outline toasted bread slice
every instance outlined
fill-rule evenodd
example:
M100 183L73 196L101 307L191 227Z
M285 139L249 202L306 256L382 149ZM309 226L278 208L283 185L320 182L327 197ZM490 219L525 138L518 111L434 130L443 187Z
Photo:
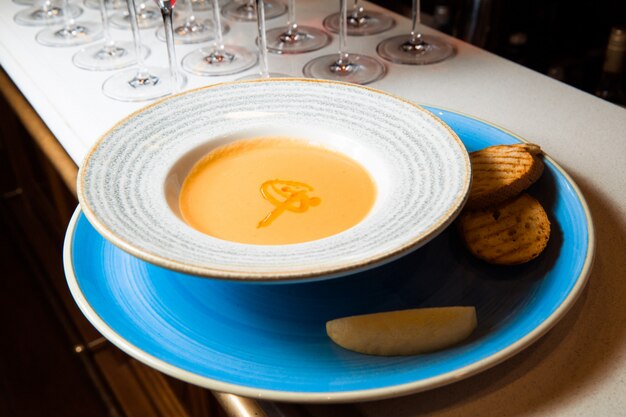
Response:
M471 209L484 208L501 202L513 197L529 187L541 176L544 166L541 156L541 150L539 146L532 144L517 144L513 145L502 145L492 146L469 154L472 165L472 184L465 208Z
M492 207L475 210L466 210L459 217L459 227L468 249L477 257L491 263L505 265L511 265L525 263L537 257L546 248L550 234L550 223L544 209L538 201L526 193L522 193L517 197Z

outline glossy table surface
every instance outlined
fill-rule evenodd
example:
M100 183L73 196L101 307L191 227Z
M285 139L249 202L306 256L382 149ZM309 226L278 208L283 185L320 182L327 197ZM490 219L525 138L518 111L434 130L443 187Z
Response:
M538 144L568 171L585 195L595 221L597 245L595 265L586 290L569 314L548 334L522 353L491 369L461 382L412 396L353 405L349 411L369 416L477 416L488 415L511 416L623 416L626 408L626 311L623 300L626 289L626 197L626 110L613 105L455 39L451 39L458 51L455 57L439 64L421 67L388 65L388 75L371 86L420 103L446 108L488 120ZM146 103L116 103L100 93L100 85L112 73L83 71L72 66L71 57L79 48L46 48L33 41L38 28L17 26L11 17L23 7L6 0L0 4L0 63L76 163L80 164L85 154L98 137L119 120ZM336 36L332 44L317 52L296 56L270 56L270 69L300 77L302 67L311 57L334 52L337 46ZM298 1L300 21L320 27L322 18L336 10L336 1ZM396 15L398 26L383 34L349 39L350 51L372 54L380 39L407 31L409 20ZM225 38L226 42L253 44L255 24L230 22L232 30ZM141 34L152 51L147 64L165 65L165 46L154 37L154 30L143 30ZM345 407L302 405L312 415L346 415ZM239 78L240 74L231 77L205 78L189 75L189 88ZM98 12L87 9L81 19L98 20ZM179 58L198 46L186 45L177 49ZM285 17L268 21L268 28L285 22ZM115 38L130 38L130 33L114 30ZM265 404L266 409L276 409L271 405Z

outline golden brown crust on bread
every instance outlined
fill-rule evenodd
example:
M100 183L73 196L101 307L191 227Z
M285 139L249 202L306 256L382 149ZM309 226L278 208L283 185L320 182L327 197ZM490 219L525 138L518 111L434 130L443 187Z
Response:
M492 146L469 154L472 165L472 184L466 205L467 209L477 209L496 204L511 198L529 187L541 176L544 166L541 156L541 149L538 145L530 144L517 144L513 145L502 145Z
M550 234L550 223L544 209L538 201L526 193L522 193L518 197L488 208L473 210L465 210L459 217L458 225L467 246L475 256L490 263L505 265L511 265L525 263L537 257L545 248L548 242Z

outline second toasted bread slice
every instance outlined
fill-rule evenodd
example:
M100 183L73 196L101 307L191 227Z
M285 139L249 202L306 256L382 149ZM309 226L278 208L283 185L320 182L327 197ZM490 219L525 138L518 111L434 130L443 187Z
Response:
M513 145L502 145L492 146L469 154L472 165L472 183L466 207L472 209L482 208L502 202L518 194L530 186L541 176L544 166L541 156L541 150L539 146L532 144L517 144Z
M544 209L538 201L526 193L521 194L510 200L488 208L475 210L466 210L459 216L458 225L467 246L474 255L490 263L505 265L521 264L536 258L545 248L548 242L550 234L550 223Z

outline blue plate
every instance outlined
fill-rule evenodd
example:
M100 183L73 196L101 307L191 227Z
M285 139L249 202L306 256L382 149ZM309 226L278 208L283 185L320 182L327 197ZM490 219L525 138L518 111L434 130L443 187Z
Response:
M519 352L549 330L570 308L585 285L593 261L594 237L589 211L580 192L567 174L546 156L546 171L529 192L542 202L552 223L552 235L546 251L532 262L520 266L502 267L488 265L470 256L451 227L427 245L395 262L355 275L324 281L281 285L242 283L193 277L154 266L124 252L100 237L78 209L69 227L65 245L65 267L69 286L81 310L100 332L128 354L165 373L197 385L221 391L281 401L334 402L379 399L421 391L462 379L492 366ZM436 353L406 357L375 357L349 352L333 344L325 334L325 321L347 315L426 306L444 306L475 305L478 312L478 329L461 345ZM460 114L434 108L428 108L454 129L470 152L490 145L520 142L517 136L489 124Z

